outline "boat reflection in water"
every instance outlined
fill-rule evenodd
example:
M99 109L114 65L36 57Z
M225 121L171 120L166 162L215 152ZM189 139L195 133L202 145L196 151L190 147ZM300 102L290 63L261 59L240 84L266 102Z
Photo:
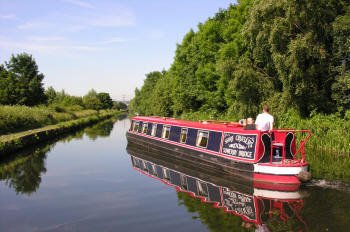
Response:
M211 169L200 164L192 166L185 162L174 159L164 158L161 154L154 151L148 151L141 147L128 144L127 150L130 155L133 168L137 171L145 175L160 181L167 185L175 188L178 193L179 197L183 194L196 199L200 199L200 204L211 204L212 208L222 208L226 213L238 216L242 219L241 226L252 231L270 231L283 228L295 231L302 231L306 230L306 225L300 216L304 203L305 192L297 190L290 191L288 188L284 190L279 186L269 189L265 186L258 186L252 181L248 181L239 177L217 172L210 172Z

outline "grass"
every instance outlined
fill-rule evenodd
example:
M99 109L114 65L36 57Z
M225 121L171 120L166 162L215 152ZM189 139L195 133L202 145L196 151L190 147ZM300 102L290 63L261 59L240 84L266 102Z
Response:
M39 106L35 107L19 106L0 106L0 135L1 135L38 128L45 126L76 119L90 116L99 114L96 110L83 110L75 111L69 110L59 107L55 107Z
M5 156L9 154L14 151L21 149L27 146L35 144L49 139L54 138L65 133L72 131L108 118L122 114L123 113L113 110L108 110L101 112L97 115L90 116L68 121L31 130L5 135L0 136L0 156Z

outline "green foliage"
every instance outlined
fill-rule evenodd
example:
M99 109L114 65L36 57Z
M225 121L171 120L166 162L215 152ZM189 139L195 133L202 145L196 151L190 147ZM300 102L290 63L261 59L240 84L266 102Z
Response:
M111 108L118 110L125 110L129 107L124 103L119 101L113 101L113 107Z
M138 113L150 115L155 114L165 116L176 116L198 111L203 112L207 111L219 115L226 115L231 112L237 118L256 115L263 103L269 103L273 109L279 112L284 112L291 107L296 108L301 116L308 117L312 111L327 113L333 113L338 111L343 115L350 106L349 84L350 50L350 13L348 1L328 0L314 1L246 0L241 1L225 10L220 10L214 17L210 18L204 23L199 23L197 32L191 29L185 36L181 44L177 45L174 61L169 70L164 72L161 78L146 78L144 85L141 89L136 90L132 106ZM147 75L152 75L158 72L154 72Z
M147 74L146 75L146 79L144 80L144 84L141 90L136 89L135 91L135 95L134 99L130 102L130 107L131 111L137 113L145 115L149 115L153 114L153 108L156 103L157 99L153 98L154 89L156 84L160 78L165 74L161 72L152 72Z
M91 89L83 98L83 102L84 106L88 109L91 109L98 110L102 108L101 103L98 97L98 93L93 89Z
M231 214L227 213L222 209L218 208L214 208L212 204L208 203L203 203L200 199L192 197L189 194L181 192L178 192L177 194L179 205L184 205L186 208L189 214L191 214L193 219L196 219L207 225L208 229L211 231L219 231L217 232L232 231L234 227L234 231L254 231L255 227L252 223L242 223L244 222L241 217ZM246 228L241 225L245 224L250 227Z
M23 148L49 139L54 138L65 133L77 130L86 126L106 119L115 116L117 117L122 115L122 113L114 110L101 110L95 114L90 116L58 123L54 125L45 126L40 128L7 135L0 136L0 156L11 154L15 151ZM107 131L104 132L107 133Z
M350 7L348 6L344 15L338 16L332 24L333 34L333 49L334 65L333 70L335 74L335 81L332 85L332 97L336 104L340 113L344 114L345 110L350 109L350 37L349 39L350 31Z
M43 83L42 83L44 76L43 74L39 73L37 63L31 55L24 53L16 55L17 56L12 55L9 61L5 63L7 67L1 66L0 71L0 104L5 104L12 105L17 104L31 106L42 104L46 102L46 97L44 93Z
M279 128L284 128L309 129L312 131L313 135L307 145L307 156L312 168L312 175L317 178L337 179L348 180L350 179L350 172L348 168L350 164L350 136L349 132L350 128L350 118L341 118L334 114L329 115L319 114L314 114L310 119L302 119L295 110L290 110L281 115L277 119Z
M61 109L57 111L57 107L48 107L40 106L36 107L18 106L0 106L0 135L11 133L19 131L23 131L40 127L47 125L57 124L56 123L89 116L96 115L97 111L93 110L71 111L66 111L66 109Z
M101 103L101 109L111 109L113 105L113 102L109 94L110 93L106 93L102 92L97 94L97 97Z
M45 92L46 95L48 99L48 104L55 107L60 108L64 111L69 110L67 111L82 110L84 107L83 101L82 97L76 96L72 96L66 93L64 90L60 91L56 91L51 87L49 87Z

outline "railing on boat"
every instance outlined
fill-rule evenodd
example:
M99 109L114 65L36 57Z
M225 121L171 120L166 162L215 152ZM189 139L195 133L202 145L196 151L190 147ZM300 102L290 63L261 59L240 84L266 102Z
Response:
M285 140L282 141L278 140L272 140L271 142L270 163L272 163L273 159L273 149L277 147L283 148L282 149L282 156L281 163L284 164L286 163L286 160L295 160L300 161L301 164L305 162L306 160L305 149L305 145L307 141L308 141L312 134L313 133L309 130L305 130L285 129L276 129L272 130L271 134L273 133L276 138L276 134L281 133L291 133L295 134L296 133L301 133L303 136L306 132L306 136L302 138L299 142L299 147L298 147L293 155L292 159L286 159L285 145ZM301 159L297 159L297 155L301 152Z

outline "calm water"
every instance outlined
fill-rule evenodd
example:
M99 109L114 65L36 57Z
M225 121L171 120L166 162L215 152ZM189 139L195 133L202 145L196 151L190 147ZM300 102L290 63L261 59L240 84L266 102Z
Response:
M160 160L148 160L134 148L126 150L127 144L125 133L130 125L130 121L126 119L116 122L104 122L69 136L23 152L14 159L2 161L0 165L0 231L152 231L328 231L350 231L350 192L347 186L337 183L331 183L320 180L314 181L301 189L299 197L285 199L285 195L267 191L264 197L261 191L248 184L243 188L225 178L215 178L182 166L169 164ZM185 182L190 189L190 182L196 184L197 196L190 196L184 188L176 187L176 177L181 183ZM157 170L169 174L170 178L155 176ZM220 195L214 195L215 191L220 191ZM212 204L204 202L211 200Z

